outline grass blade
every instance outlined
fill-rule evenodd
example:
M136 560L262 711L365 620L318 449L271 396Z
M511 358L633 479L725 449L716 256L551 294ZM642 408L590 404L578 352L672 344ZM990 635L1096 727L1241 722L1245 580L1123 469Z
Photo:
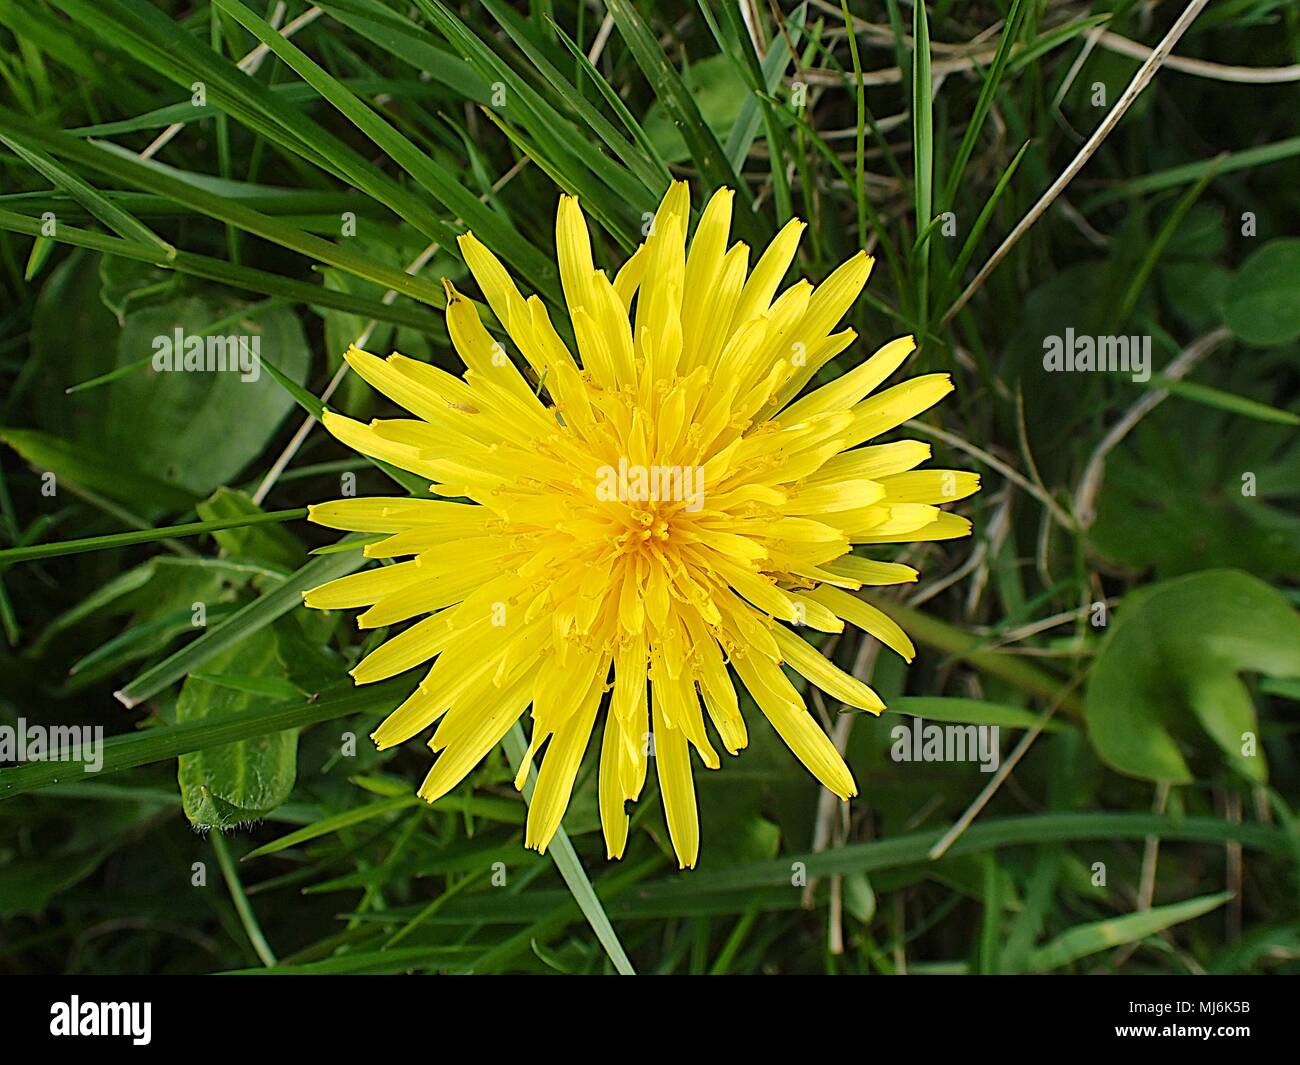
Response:
M295 45L238 0L213 0L269 48L419 184L435 200L443 204L523 272L542 291L558 302L559 291L555 281L555 267L515 230L501 215L484 206L449 170L419 148ZM441 240L448 244L451 232L443 232Z
M0 130L17 129L53 153L143 189L166 197L179 204L314 259L435 306L446 305L441 286L346 249L218 195L173 177L156 167L140 162L133 157L93 142L82 141L60 132L46 130L14 113L0 109Z
M25 162L82 205L101 222L125 239L153 246L165 255L169 255L173 249L146 226L74 173L61 165L47 154L26 144L12 135L0 138Z
M362 713L376 717L388 712L411 691L411 683L399 680L358 688L346 681L315 698L261 707L222 718L161 727L106 739L102 746L103 761L100 775L179 758L183 754ZM49 761L0 768L0 800L59 783L82 770L69 769L69 763Z
M1300 426L1300 414L1279 408L1216 388L1190 381L1173 379L1154 373L1147 384L1151 387L1165 390L1177 396L1221 410L1266 422L1291 426Z
M677 125L696 165L709 189L727 186L735 189L741 209L736 212L738 227L749 232L753 240L754 228L752 198L747 184L740 180L713 132L704 121L691 93L635 7L629 0L607 0L606 6L634 58Z
M1032 952L1028 959L1029 971L1045 972L1060 968L1084 957L1115 947L1137 942L1177 924L1196 918L1217 908L1233 897L1233 892L1222 892L1119 917L1080 925L1062 934L1043 947Z
M151 264L258 294L281 297L298 303L346 311L378 320L411 327L441 338L446 330L439 319L421 308L385 303L381 300L292 279L276 274L173 248L161 257L156 246L133 242L89 230L80 229L60 222L51 240ZM42 222L0 208L0 229L40 237Z
M933 141L933 85L931 73L931 54L927 14L924 0L918 0L914 5L913 31L914 49L912 68L912 89L911 98L913 135L914 223L918 246L913 257L913 279L916 297L916 332L923 336L928 330L930 244L928 239L933 217L934 146Z
M1001 82L1019 32L1024 4L1022 0L1013 0L993 61L988 71L967 127L950 168L941 202L941 211L950 209Z
M562 826L557 831L548 850L567 886L620 975L636 974L567 835ZM527 743L521 726L517 722L505 738L504 745L512 767L517 772L527 749ZM524 790L525 799L531 803L535 772L531 765Z
M0 565L35 559L64 556L202 534L257 525L298 520L307 516L306 507L234 518L195 522L167 527L4 549L0 549Z
M351 552L315 557L279 584L243 606L228 618L195 640L136 677L115 695L126 707L134 706L198 669L217 653L260 630L288 612L302 605L302 592L360 569L368 560Z

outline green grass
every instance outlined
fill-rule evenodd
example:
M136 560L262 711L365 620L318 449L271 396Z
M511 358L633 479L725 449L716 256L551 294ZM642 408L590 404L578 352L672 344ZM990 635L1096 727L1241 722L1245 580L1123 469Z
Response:
M1300 264L1296 79L1241 81L1241 68L1286 68L1300 59L1300 11L1268 0L1211 5L1061 195L1035 210L1140 68L1120 38L1154 48L1185 5L985 0L975 3L708 3L329 0L316 9L232 0L0 0L0 727L102 726L102 770L0 757L0 971L19 972L1253 973L1300 972L1300 738L1295 719L1300 663ZM985 489L957 507L976 523L973 539L877 551L920 569L922 580L872 593L918 645L910 667L856 631L822 647L844 668L864 668L893 711L878 720L811 702L844 745L862 792L843 818L754 712L750 748L713 775L697 768L703 847L698 870L679 874L651 773L621 863L606 862L590 750L562 831L544 857L522 847L526 801L510 784L526 744L519 730L434 807L413 797L430 761L422 741L377 753L367 735L415 684L410 676L355 690L346 672L385 635L300 607L301 591L362 567L364 537L341 541L302 521L306 505L347 494L424 493L423 479L349 454L307 418L327 407L365 420L386 407L341 364L352 340L458 370L442 319L444 276L476 296L454 238L473 228L567 331L553 252L558 194L576 193L592 221L596 265L617 269L673 177L689 177L696 212L716 185L737 189L735 236L760 249L793 214L810 223L792 274L818 282L864 245L880 261L848 320L862 339L819 374L826 381L901 332L918 336L913 372L951 372L958 392L906 434L934 444L936 464L980 471ZM156 334L218 335L235 326L263 337L257 384L152 371ZM920 721L1000 726L1001 766L900 759L894 728ZM1149 337L1150 374L1048 372L1044 342L1065 334ZM1034 220L988 271L985 265L1026 216Z

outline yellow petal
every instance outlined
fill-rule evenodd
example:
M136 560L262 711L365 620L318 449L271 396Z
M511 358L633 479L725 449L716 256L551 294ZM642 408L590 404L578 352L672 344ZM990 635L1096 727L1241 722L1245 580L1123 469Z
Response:
M656 701L653 711L656 768L671 840L681 868L694 868L699 850L699 826L695 792L691 770L687 740L681 729L668 726Z
M733 656L733 663L747 688L776 731L805 766L832 792L845 799L857 794L856 784L842 757L808 712L797 692L774 662L752 652Z
M909 335L890 342L860 365L794 403L782 413L783 421L793 422L831 411L844 410L859 402L892 374L915 349L915 339Z
M455 787L504 737L526 708L531 698L531 678L526 677L501 694L492 704L479 708L473 728L459 737L455 744L449 744L437 759L418 792L426 801L432 803ZM439 732L449 723L444 721Z
M875 561L851 555L846 555L827 564L824 568L835 575L846 577L863 585L881 586L915 582L919 576L918 572L913 568L904 564Z
M369 654L350 672L357 684L373 683L396 675L423 663L434 657L444 648L452 630L446 610L418 622L384 643Z
M345 609L370 605L420 579L417 560L374 568L337 579L303 593L305 606L322 610Z
M920 542L960 538L971 534L972 528L970 520L962 516L948 512L940 511L930 523L908 532L881 534L874 532L854 538L854 542L867 544L876 543Z
M544 853L560 824L571 795L575 778L590 737L603 690L603 678L598 677L589 686L579 703L578 710L565 721L552 737L546 751L532 798L527 820L525 845Z
M915 647L902 628L881 610L857 597L833 587L823 586L808 593L809 597L822 603L843 619L872 635L909 662L915 657Z
M928 409L953 390L952 378L947 374L930 374L908 380L861 402L853 408L854 423L847 435L851 445L872 438L890 430Z
M797 219L792 219L784 226L761 256L744 287L734 319L738 326L743 324L767 311L774 295L794 258L805 224Z
M606 842L607 858L617 859L622 857L627 840L629 821L619 774L619 752L623 745L622 726L614 715L606 714L599 769L599 805L603 831Z
M857 478L875 480L916 467L931 458L931 446L911 439L860 448L840 454L830 459L815 473L808 478L810 484Z
M787 663L797 672L839 701L877 714L885 710L885 704L871 688L857 678L842 670L797 635L783 628L778 628L776 632L777 640Z
M979 474L965 471L932 469L907 472L880 479L887 496L887 502L891 505L899 503L941 504L965 498L981 490Z

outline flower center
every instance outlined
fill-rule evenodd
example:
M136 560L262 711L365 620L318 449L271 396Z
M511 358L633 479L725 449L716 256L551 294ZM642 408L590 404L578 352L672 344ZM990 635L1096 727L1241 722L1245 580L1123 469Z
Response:
M666 547L672 538L674 512L681 509L681 504L669 501L639 501L629 505L623 531L617 538L620 548L624 552L648 551L652 553L655 549Z

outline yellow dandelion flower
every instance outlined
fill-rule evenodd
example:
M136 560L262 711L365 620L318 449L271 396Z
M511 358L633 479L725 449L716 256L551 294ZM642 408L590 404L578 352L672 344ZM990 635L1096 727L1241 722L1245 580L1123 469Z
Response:
M306 594L307 605L323 609L366 608L357 621L366 629L422 618L366 656L351 673L362 685L432 662L421 684L372 734L382 750L438 724L428 744L439 755L418 793L431 803L457 785L532 706L532 740L522 773L546 744L526 830L526 845L544 850L558 828L598 718L603 719L598 790L608 855L621 857L628 834L626 803L639 797L653 756L672 842L683 868L697 863L699 832L690 750L710 769L720 766L705 720L732 755L748 743L732 672L795 755L830 790L845 800L858 792L852 775L783 666L845 704L878 714L885 706L872 689L825 658L796 629L838 632L849 621L910 661L914 646L895 623L852 591L916 580L915 569L851 554L852 545L947 539L968 534L971 523L938 507L979 490L974 473L919 469L931 450L915 440L859 447L927 409L953 389L948 374L928 374L876 391L915 348L911 336L890 342L860 365L799 398L818 370L854 342L854 330L834 331L866 283L873 261L860 252L815 287L803 279L777 294L805 227L792 220L749 270L749 247L728 242L733 193L720 189L705 207L688 249L689 191L679 182L670 187L645 241L612 279L593 265L588 229L576 199L562 196L556 221L559 270L578 357L559 335L539 297L523 297L496 256L468 233L460 249L486 301L540 385L532 385L482 323L473 303L446 283L448 333L467 370L463 377L396 354L385 360L355 348L346 359L362 377L416 417L363 423L329 412L323 424L354 450L430 479L436 498L350 498L313 506L310 520L334 529L386 534L364 552L391 563L328 583Z

